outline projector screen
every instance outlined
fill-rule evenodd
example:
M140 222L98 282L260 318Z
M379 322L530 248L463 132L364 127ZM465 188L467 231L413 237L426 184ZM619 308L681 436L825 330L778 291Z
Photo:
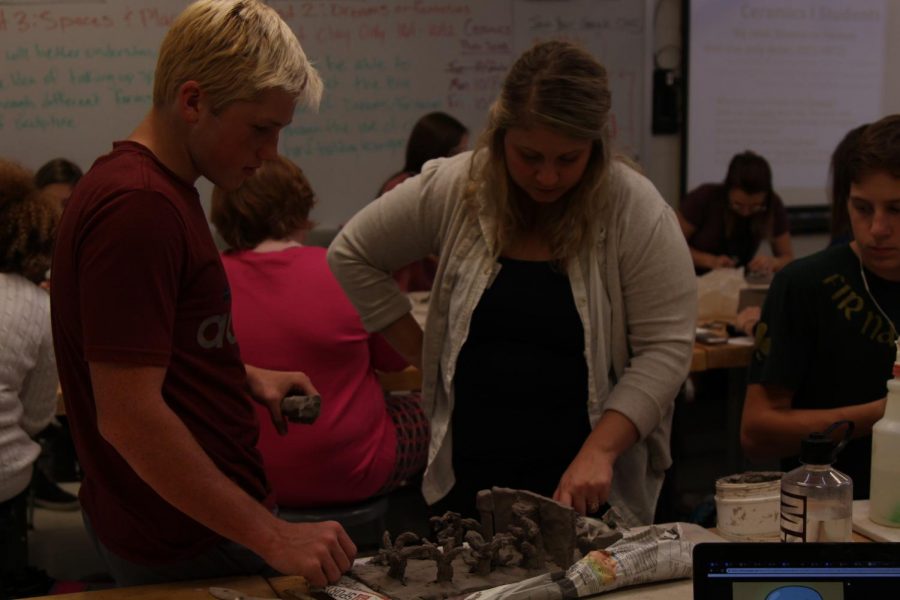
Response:
M887 0L687 0L687 116L685 184L688 191L703 183L723 181L730 157L747 149L765 156L772 166L775 190L790 208L828 204L827 183L828 163L832 150L848 130L883 116L884 87L888 69L898 69L898 56L889 65L886 48Z

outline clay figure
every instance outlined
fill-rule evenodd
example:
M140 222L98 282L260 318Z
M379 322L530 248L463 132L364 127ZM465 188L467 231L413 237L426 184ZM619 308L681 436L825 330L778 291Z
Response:
M435 561L437 572L435 583L448 583L452 581L453 577L453 572L452 561L460 554L469 550L461 545L448 549L443 549L427 540L424 540L422 545L410 548L411 552L410 557L420 559L431 560Z
M443 516L437 517L431 517L429 520L435 532L435 537L438 542L445 550L461 545L466 532L470 530L481 532L481 525L477 520L469 518L462 518L459 513L451 511L446 511Z
M371 560L372 564L377 564L389 566L388 576L405 584L405 572L407 565L408 558L415 554L414 550L416 546L410 547L407 545L421 541L418 535L412 532L406 532L399 535L392 545L389 532L385 531L382 538L383 547L379 551L376 557Z
M492 570L502 566L508 566L519 562L521 555L516 549L515 537L511 534L506 532L495 534L491 541L492 561L491 559Z
M508 531L513 535L517 543L517 548L522 555L521 566L528 569L542 569L545 564L545 558L540 528L532 517L537 515L537 506L531 503L517 502L512 505L513 524L508 527Z
M480 533L472 530L467 532L464 538L470 549L469 555L464 555L464 559L470 567L470 572L480 575L486 575L490 573L492 569L492 563L493 551L490 543L485 541Z
M429 542L412 533L401 534L392 543L390 534L384 535L382 548L372 563L355 565L350 574L375 590L395 600L420 600L427 598L463 597L476 591L520 581L539 574L564 570L581 557L576 548L577 516L572 508L528 491L503 488L493 488L479 493L477 500L481 522L450 512L430 520L436 533Z

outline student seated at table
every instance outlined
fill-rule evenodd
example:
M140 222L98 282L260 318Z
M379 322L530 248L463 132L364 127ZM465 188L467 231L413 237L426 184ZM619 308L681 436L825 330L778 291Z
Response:
M35 478L32 484L35 505L52 510L79 510L78 498L61 488L56 482L55 473L57 466L67 466L70 472L76 473L75 454L66 417L60 416L38 435L42 448L42 455L35 472ZM34 177L35 184L46 195L54 201L60 211L65 207L76 183L83 175L82 170L74 163L64 158L56 158L47 162L36 171ZM42 287L49 290L50 282L49 278L41 283Z
M231 305L228 282L194 183L202 176L224 189L238 188L266 159L276 157L279 132L292 120L298 105L317 105L323 85L295 35L274 9L259 0L199 0L186 7L168 29L158 52L151 108L132 133L95 162L76 187L62 218L54 256L51 311L54 345L67 414L84 476L79 492L86 527L116 584L122 586L205 578L278 573L304 576L313 586L337 581L353 560L357 548L337 522L289 523L274 515L275 504L256 445L259 425L254 401L268 406L268 419L285 429L280 401L293 390L317 391L303 372L274 372L244 363L231 330Z
M27 496L41 447L33 438L51 421L56 409L57 376L51 334L49 294L38 286L49 266L59 215L57 207L51 198L39 192L29 171L7 160L0 159L0 597L7 598L46 593L52 581L27 566Z
M38 187L58 202L61 209L67 204L75 185L83 175L82 170L74 163L64 158L57 158L49 161L40 167L35 174L35 182Z
M700 274L717 268L746 267L748 272L776 272L793 259L793 254L786 211L780 198L773 190L771 168L762 156L746 150L731 159L724 182L704 184L687 194L681 203L678 214L681 227L689 246L696 272ZM756 253L763 239L769 240L774 257Z
M404 166L402 170L390 176L380 188L379 197L409 178L419 174L425 162L437 158L454 156L467 149L469 136L467 128L455 118L443 112L431 112L421 117L414 126L407 141ZM407 292L426 291L431 289L437 267L437 257L429 256L402 267L393 273L401 289Z
M741 427L741 443L750 459L781 458L784 471L795 467L802 439L838 420L852 420L855 424L854 437L839 455L835 467L853 478L855 498L867 498L869 492L872 425L884 414L886 382L890 378L896 353L897 327L900 322L900 115L892 115L866 127L844 165L850 180L847 208L854 241L827 249L792 263L774 277L756 331L756 345L751 365Z
M831 155L829 167L830 191L830 223L831 237L828 245L846 244L852 241L847 205L851 183L848 170L851 166L847 160L851 155L854 145L858 140L867 125L862 125L849 131L839 143ZM749 336L754 336L756 326L761 316L761 311L759 307L749 307L739 312L735 320L735 326L737 330Z
M417 396L385 396L374 371L400 371L409 364L379 335L366 332L359 317L329 269L324 248L303 245L304 236L313 225L308 215L315 202L314 192L300 168L282 156L266 162L239 190L214 189L210 218L231 249L222 256L231 289L233 326L244 360L259 367L275 370L304 370L322 395L321 413L313 425L296 426L282 436L266 416L265 407L256 407L260 423L259 449L279 506L294 508L349 504L390 491L423 469L428 445L428 423Z
M609 136L610 96L606 69L588 53L572 44L554 41L535 45L517 60L506 77L475 151L427 163L421 173L365 207L344 227L329 249L329 262L369 331L380 331L423 375L423 399L433 428L428 463L423 482L424 498L440 512L448 508L475 516L475 492L495 485L526 489L552 497L582 513L596 513L606 501L630 513L634 522L651 522L665 469L670 465L669 436L674 400L691 362L697 292L687 248L674 214L650 182L615 156ZM424 333L410 313L411 303L389 275L397 268L431 253L441 256Z

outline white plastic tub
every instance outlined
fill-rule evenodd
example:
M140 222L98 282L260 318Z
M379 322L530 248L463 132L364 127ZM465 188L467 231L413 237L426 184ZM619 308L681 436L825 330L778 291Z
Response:
M721 478L715 482L716 489L717 527L719 535L733 541L778 541L780 537L780 496L781 472L749 472Z

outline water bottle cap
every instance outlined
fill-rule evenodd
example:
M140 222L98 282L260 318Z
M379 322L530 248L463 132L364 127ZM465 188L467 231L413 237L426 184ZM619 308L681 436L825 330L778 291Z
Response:
M842 420L832 424L823 432L814 432L801 441L800 462L804 464L819 465L828 465L834 462L837 454L844 447L851 437L854 427L853 421ZM831 437L832 431L845 424L847 428L843 439L839 442L835 442Z
M804 464L825 465L833 463L837 443L823 433L819 432L814 432L801 442L800 462Z

